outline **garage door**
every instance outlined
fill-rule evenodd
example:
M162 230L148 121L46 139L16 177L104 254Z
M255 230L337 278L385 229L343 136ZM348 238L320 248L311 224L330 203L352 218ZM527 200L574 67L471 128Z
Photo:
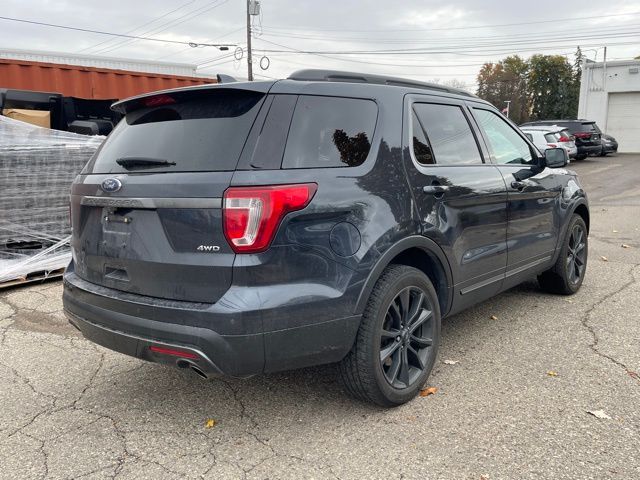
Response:
M632 93L613 93L609 94L607 133L615 137L619 144L619 152L640 152L640 92Z

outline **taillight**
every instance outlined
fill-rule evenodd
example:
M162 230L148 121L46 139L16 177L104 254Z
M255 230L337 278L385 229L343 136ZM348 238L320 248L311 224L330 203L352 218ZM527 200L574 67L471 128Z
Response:
M586 132L578 132L573 135L577 138L581 138L582 139L588 138L592 135L590 133Z
M570 138L565 136L561 136L558 140L560 142L570 142L571 140Z
M270 244L283 217L288 213L305 208L313 198L318 186L314 183L303 184L251 187L231 187L224 193L223 220L224 234L232 249L237 253L255 253L265 250Z

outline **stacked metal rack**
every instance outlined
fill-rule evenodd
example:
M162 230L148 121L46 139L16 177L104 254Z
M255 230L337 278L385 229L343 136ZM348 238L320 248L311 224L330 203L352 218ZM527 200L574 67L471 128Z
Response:
M104 140L103 136L88 136L43 128L0 116L0 287L34 279L45 278L53 273L59 273L70 261L69 189L71 183Z

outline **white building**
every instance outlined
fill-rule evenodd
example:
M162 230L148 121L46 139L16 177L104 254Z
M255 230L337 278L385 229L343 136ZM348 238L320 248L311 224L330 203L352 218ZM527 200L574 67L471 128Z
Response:
M580 92L578 117L596 121L603 132L615 137L619 144L619 152L640 152L640 60L625 60L627 61L591 62L584 63Z

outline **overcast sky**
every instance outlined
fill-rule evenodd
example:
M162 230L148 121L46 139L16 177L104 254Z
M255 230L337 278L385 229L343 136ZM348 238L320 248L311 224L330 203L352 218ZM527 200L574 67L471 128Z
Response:
M588 58L602 60L604 45L608 45L608 59L631 58L640 54L640 1L541 0L525 2L501 0L470 1L380 1L328 0L315 2L295 0L262 0L262 15L254 18L254 73L281 79L299 68L326 68L387 74L425 80L460 81L473 91L477 72L482 62L498 60L514 52L526 57L535 53L566 54L572 60L576 45L582 45ZM244 0L129 0L3 0L3 16L104 31L188 42L212 43L226 42L246 48ZM117 38L99 34L72 31L0 20L0 48L55 51L199 65L198 72L204 75L223 73L246 78L246 60L233 60L234 46L226 53L211 47L192 48L184 45ZM269 68L262 71L259 60L268 56Z

